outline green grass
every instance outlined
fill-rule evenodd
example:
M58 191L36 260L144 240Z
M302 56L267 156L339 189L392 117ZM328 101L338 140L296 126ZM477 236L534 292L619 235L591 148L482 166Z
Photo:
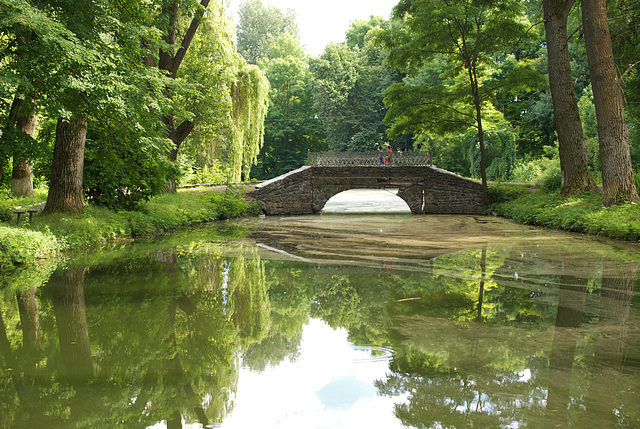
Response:
M492 194L497 193L502 196L493 199L496 203L492 204L489 210L501 216L509 218L521 223L612 238L627 241L638 241L640 237L640 205L633 203L627 203L609 207L602 207L602 196L593 192L586 192L568 198L556 192L545 192L541 190L532 192L521 187L520 191L508 190L493 190Z
M202 191L181 191L174 194L166 194L153 198L143 206L140 211L129 211L115 212L106 208L88 205L82 214L59 213L55 214L35 214L31 225L24 215L20 226L10 225L16 221L12 210L17 206L25 206L33 201L39 202L38 197L4 200L0 209L4 211L8 220L0 230L0 270L6 270L37 259L45 258L62 250L91 247L121 240L128 240L140 236L161 233L196 224L226 219L257 215L258 211L256 203L246 201L239 192L220 192L209 190ZM42 202L46 199L46 195L39 198Z

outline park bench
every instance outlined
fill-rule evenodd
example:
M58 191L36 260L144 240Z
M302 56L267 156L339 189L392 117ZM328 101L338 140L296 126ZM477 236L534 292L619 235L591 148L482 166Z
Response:
M38 208L29 208L27 209L18 209L14 210L14 214L18 215L17 216L17 220L16 223L20 225L20 219L21 215L29 213L29 221L31 224L32 220L33 214L41 210Z

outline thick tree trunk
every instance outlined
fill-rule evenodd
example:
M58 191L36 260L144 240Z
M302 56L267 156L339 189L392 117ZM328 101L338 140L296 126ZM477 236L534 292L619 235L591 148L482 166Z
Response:
M32 166L28 161L24 159L23 155L18 148L13 155L13 168L11 188L14 195L20 197L33 194L33 181ZM23 132L33 138L35 134L36 118L32 104L16 96L12 104L10 114L10 119L17 132Z
M87 128L87 116L69 121L63 118L59 118L56 130L56 136L53 156L51 178L48 196L44 212L72 212L81 213L84 209L84 204L82 190L83 168L85 143Z
M558 135L562 182L561 192L566 195L572 195L589 190L600 192L588 170L588 161L584 137L571 75L569 52L567 44L567 18L575 0L543 0L544 17L548 55L549 80L554 112L556 130Z
M629 149L629 132L626 122L620 84L614 61L606 8L605 0L582 0L584 34L597 120L603 184L603 205L610 206L624 201L637 202L638 196L635 184Z
M29 162L24 160L18 153L14 153L11 189L14 196L19 197L27 196L33 194L33 174L32 166Z

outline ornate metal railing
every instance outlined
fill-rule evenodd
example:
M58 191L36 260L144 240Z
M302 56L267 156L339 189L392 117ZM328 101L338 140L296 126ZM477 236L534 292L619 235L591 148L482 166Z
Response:
M385 164L380 164L379 159L379 154L376 150L372 152L308 152L308 165L320 167L349 166L385 166ZM431 166L432 162L427 152L394 151L392 154L392 161L388 166Z

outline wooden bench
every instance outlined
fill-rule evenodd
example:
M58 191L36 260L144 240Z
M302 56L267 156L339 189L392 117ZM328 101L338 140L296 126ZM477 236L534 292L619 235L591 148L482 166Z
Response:
M32 221L33 213L39 212L39 209L31 208L30 209L22 210L15 210L13 213L17 215L17 219L16 223L20 225L20 219L21 215L28 213L29 215L29 220L30 224Z

